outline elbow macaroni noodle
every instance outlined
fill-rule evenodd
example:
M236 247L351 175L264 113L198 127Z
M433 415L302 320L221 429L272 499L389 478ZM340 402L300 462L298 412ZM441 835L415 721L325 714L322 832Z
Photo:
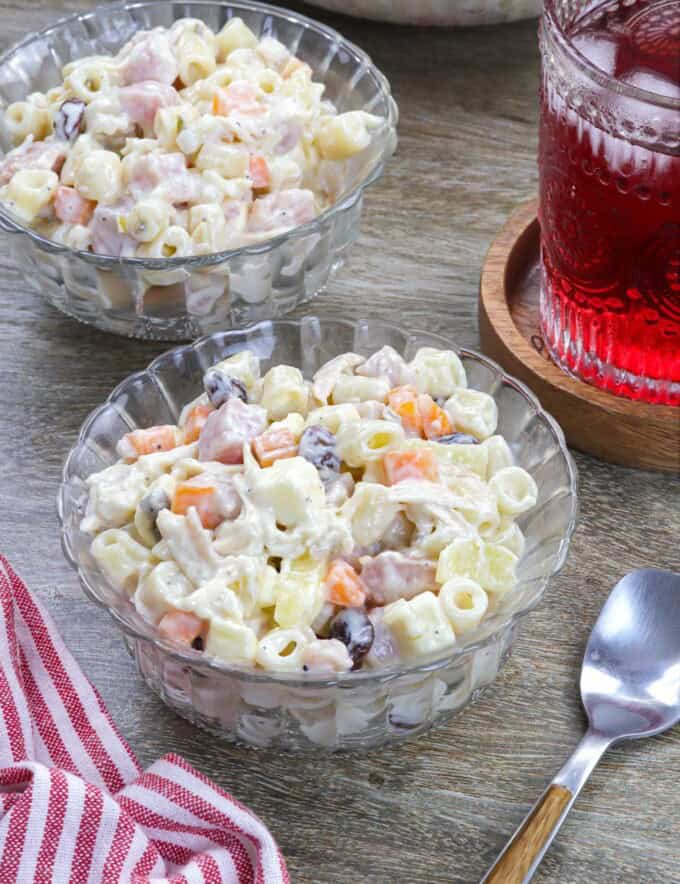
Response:
M309 221L332 204L342 193L344 164L367 147L382 119L359 110L339 114L331 102L323 99L324 85L312 81L313 70L272 37L257 38L241 19L232 18L217 35L197 19L183 19L171 26L138 33L113 57L87 57L64 66L62 85L11 104L5 111L5 125L16 146L0 163L0 199L22 222L63 243L76 243L98 253L127 257L158 258L215 253L265 240ZM118 215L118 231L107 229L107 213L112 208ZM70 234L78 226L86 227L90 236L73 238Z
M442 653L471 632L514 590L525 540L515 519L535 505L539 491L531 475L513 463L511 451L496 429L497 412L491 396L468 389L463 366L454 352L422 348L408 365L388 346L367 359L354 353L335 358L308 380L293 366L275 365L262 376L258 357L246 350L220 361L204 376L204 392L184 406L177 425L135 430L118 441L119 462L89 477L89 501L81 527L93 535L91 553L112 585L130 596L139 611L168 640L188 644L231 665L285 672L334 672ZM433 410L436 395L450 417L446 434L423 437ZM388 639L392 656L359 649L353 633L360 625L364 643ZM196 206L189 212L190 229L196 230L211 217L213 206ZM149 205L138 212L138 224L162 223ZM230 40L245 36L239 26L233 24ZM167 239L172 224L150 242Z
M6 189L7 195L12 202L15 212L20 218L28 223L32 223L49 204L56 192L58 185L58 178L55 173L47 170L33 169L19 170L13 177Z

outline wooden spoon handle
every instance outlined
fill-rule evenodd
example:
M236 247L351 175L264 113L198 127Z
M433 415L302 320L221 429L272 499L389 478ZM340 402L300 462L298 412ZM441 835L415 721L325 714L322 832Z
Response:
M547 789L539 801L528 815L507 846L505 850L491 868L484 879L485 884L522 884L535 861L543 852L552 837L573 797L572 792L564 786L553 783Z
M525 884L530 880L542 857L550 845L578 794L602 755L613 742L612 738L589 729L570 757L526 817L493 865L483 878L481 884Z
M571 755L521 824L493 865L482 879L481 884L525 884L530 880L542 857L550 845L578 794L602 755L613 741L611 737L589 729Z

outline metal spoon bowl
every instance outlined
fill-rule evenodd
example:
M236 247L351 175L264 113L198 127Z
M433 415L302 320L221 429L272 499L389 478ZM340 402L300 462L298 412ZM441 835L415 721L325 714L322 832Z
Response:
M680 575L668 571L643 569L632 572L619 581L610 594L593 629L585 651L580 680L582 702L589 720L588 730L572 755L534 806L483 879L481 884L518 884L529 881L588 777L605 751L617 741L654 736L680 722Z

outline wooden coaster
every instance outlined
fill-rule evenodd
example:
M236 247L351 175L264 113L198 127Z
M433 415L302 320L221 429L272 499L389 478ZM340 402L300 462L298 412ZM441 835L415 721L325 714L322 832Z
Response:
M491 245L485 259L480 282L479 317L480 335L483 351L510 373L525 382L539 398L542 404L560 423L570 446L610 462L627 466L680 472L680 408L647 404L616 396L566 375L550 358L539 328L539 230L536 200L532 200L514 211Z

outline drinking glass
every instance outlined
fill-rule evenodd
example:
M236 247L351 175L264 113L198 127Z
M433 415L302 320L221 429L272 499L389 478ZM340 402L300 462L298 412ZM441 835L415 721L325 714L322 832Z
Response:
M665 405L680 405L680 3L676 0L648 0L644 2L585 2L581 0L546 0L539 33L542 59L539 159L542 274L540 308L542 332L553 359L567 372L618 395Z

